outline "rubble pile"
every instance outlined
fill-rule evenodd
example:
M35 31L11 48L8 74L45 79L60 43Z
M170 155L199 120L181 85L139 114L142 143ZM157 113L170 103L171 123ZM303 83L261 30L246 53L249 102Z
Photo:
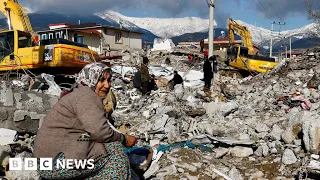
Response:
M165 153L161 157L147 172L147 176L153 177L157 179L173 179L179 177L183 177L187 179L212 179L220 176L235 179L246 179L261 178L272 179L290 177L304 177L308 174L319 171L319 161L315 160L319 151L320 116L319 75L320 69L316 59L306 55L295 61L282 63L272 72L259 75L253 78L239 79L221 76L219 81L215 84L211 93L204 93L201 86L175 87L174 91L170 92L165 90L154 91L149 98L142 99L137 91L126 91L118 93L119 99L127 99L126 109L115 111L117 118L125 121L116 123L116 127L125 125L125 131L140 137L141 145L150 145L155 149L159 149L160 145L170 145L183 142L190 142L197 145L205 145L213 151L203 151L198 148L194 149L189 146L179 147ZM172 62L181 62L185 61L184 57L171 55ZM180 65L174 68L184 72Z
M152 147L153 151L152 163L141 176L147 179L267 179L307 178L320 177L320 161L319 157L320 143L320 66L316 49L313 57L309 52L297 60L281 62L272 72L242 79L226 76L218 76L209 93L202 90L203 86L202 62L196 62L190 63L185 55L174 55L154 56L149 68L150 72L155 75L159 84L171 79L173 70L177 70L184 80L184 85L176 85L172 91L168 90L165 85L156 91L152 91L150 96L142 96L138 90L133 88L131 83L119 79L119 75L114 77L113 88L117 98L117 108L113 113L110 121L118 131L133 135L139 138L137 146L147 146ZM6 117L29 108L26 114L12 116L19 119L28 117L32 120L45 115L44 107L49 108L54 101L52 97L43 97L43 95L32 92L21 93L21 99L16 99L17 93L7 88L2 87L0 100L4 107L14 108ZM41 98L42 105L36 106L31 103L40 102ZM27 139L32 141L33 136L23 135ZM8 129L20 130L15 127L4 126ZM6 98L9 92L15 99ZM166 57L170 58L170 64L165 63ZM6 143L1 146L1 150L7 147ZM124 77L126 73L121 70L120 74ZM113 71L119 71L118 67L113 67ZM37 107L44 111L36 111ZM135 71L129 68L127 72ZM36 114L32 114L34 110Z

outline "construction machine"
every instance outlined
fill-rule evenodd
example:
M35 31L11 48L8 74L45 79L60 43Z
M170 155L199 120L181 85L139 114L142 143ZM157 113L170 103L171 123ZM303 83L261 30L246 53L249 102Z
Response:
M48 69L57 68L66 70L79 69L98 58L97 52L91 50L86 46L62 39L49 40L41 44L32 28L29 18L25 10L17 0L0 0L0 11L4 14L8 21L8 25L9 29L0 32L0 71L28 69L41 69L43 68Z
M229 42L231 46L230 47L227 52L228 61L228 65L235 68L248 72L253 73L262 73L270 71L277 65L274 58L263 56L258 55L258 53L254 53L254 47L252 41L252 37L250 31L246 27L241 25L232 19L230 17L228 20ZM242 45L235 44L235 31L242 39Z

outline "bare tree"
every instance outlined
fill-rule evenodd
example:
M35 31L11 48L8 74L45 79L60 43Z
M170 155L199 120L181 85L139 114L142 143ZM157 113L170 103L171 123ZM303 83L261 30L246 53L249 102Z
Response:
M315 7L315 5L310 1L312 0L304 0L306 6L308 11L308 18L318 24L319 25L315 27L316 29L315 28L315 33L313 33L314 36L319 37L320 33L320 9L319 7Z

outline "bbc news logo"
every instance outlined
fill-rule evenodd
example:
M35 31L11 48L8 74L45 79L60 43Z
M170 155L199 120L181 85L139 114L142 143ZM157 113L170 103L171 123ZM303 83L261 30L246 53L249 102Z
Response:
M52 158L40 158L39 164L40 170L53 170L53 168L58 169L93 169L94 167L94 160L92 159L79 160L75 159L67 159L61 160L57 159L54 167ZM38 159L36 158L24 158L24 162L21 158L10 158L9 161L9 170L37 170L38 168Z

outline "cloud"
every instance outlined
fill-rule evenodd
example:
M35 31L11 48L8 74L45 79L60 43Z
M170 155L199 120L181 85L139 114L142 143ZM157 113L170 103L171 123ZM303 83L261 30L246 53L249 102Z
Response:
M182 14L189 14L189 11L196 13L199 17L208 18L209 14L209 9L206 0L159 0L157 1L151 0L77 0L18 0L25 7L29 8L33 11L50 12L64 13L71 14L86 15L107 10L113 10L117 11L119 9L123 10L128 9L134 9L143 11L146 9L156 9L161 11L168 16L172 17L176 17ZM227 4L234 3L239 7L242 3L248 8L252 8L257 11L257 14L268 19L277 19L281 18L283 19L288 16L300 14L306 14L307 10L303 0L217 0L217 7L215 10L215 18L219 27L225 27L228 19L234 10L229 8ZM316 5L320 5L320 0L310 0Z
M254 5L255 9L265 18L271 19L274 18L278 19L282 19L282 20L289 16L302 15L307 14L307 9L304 0L251 0L255 2ZM314 5L318 6L320 5L320 1L319 0L315 0L313 1Z

